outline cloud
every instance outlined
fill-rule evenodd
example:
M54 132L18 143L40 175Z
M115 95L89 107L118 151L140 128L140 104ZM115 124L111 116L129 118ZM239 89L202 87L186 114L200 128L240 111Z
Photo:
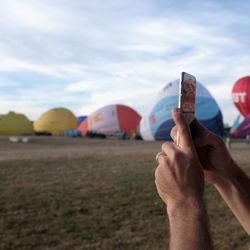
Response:
M4 88L17 87L21 84L17 82L13 80L12 80L7 77L0 76L0 90L2 87L2 91Z
M94 92L90 97L89 101L83 106L78 109L76 113L79 115L89 115L99 109L107 105L116 104L120 104L127 105L133 107L134 107L135 110L141 114L143 110L145 105L144 100L148 98L152 93L149 89L144 90L140 91L140 98L138 98L138 92L132 92L131 90L125 89L123 90L118 90L110 92L111 91Z
M96 89L97 87L94 82L93 82L90 80L86 81L82 81L74 83L72 83L66 86L65 91L68 92L79 92L92 91Z
M6 112L10 109L21 110L31 117L36 118L39 112L53 106L66 106L72 109L76 114L88 114L105 105L112 103L120 102L131 106L143 113L151 102L158 91L168 82L178 77L181 71L186 71L196 75L198 80L204 84L216 98L224 113L225 121L232 123L233 116L237 111L232 104L230 92L233 84L239 77L249 74L249 35L247 31L250 21L248 13L250 5L242 1L240 5L229 1L223 5L216 1L207 1L201 2L193 0L181 4L175 1L131 1L112 0L103 2L99 0L87 1L50 1L10 0L0 2L0 33L2 38L0 42L0 85L1 89L9 87L9 92L1 94L0 109Z
M1 100L0 105L0 110L5 110L5 112L1 112L0 115L3 114L5 114L11 111L13 111L17 113L21 113L26 115L28 119L33 120L35 119L33 118L37 118L42 114L46 111L42 106L31 105L27 105L27 102L23 102L10 100L6 101ZM13 106L18 107L18 110L14 109L13 110ZM38 115L39 113L39 116Z
M0 21L6 25L2 28L5 32L7 27L15 30L20 29L29 29L29 31L34 29L38 29L39 31L54 32L60 30L62 31L66 23L62 21L66 19L57 18L58 15L61 16L66 13L61 10L58 6L53 6L53 4L49 4L45 2L41 2L35 1L24 0L21 2L17 0L11 0L7 1L1 1L0 5L1 7L2 21Z

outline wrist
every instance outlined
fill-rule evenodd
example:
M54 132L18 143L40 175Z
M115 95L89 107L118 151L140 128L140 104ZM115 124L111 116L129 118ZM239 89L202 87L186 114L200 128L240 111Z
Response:
M250 195L248 191L249 189L250 191L250 180L235 163L231 166L229 178L228 177L221 176L219 181L214 184L215 187L221 195L225 196L231 199L235 199L235 197L239 197L240 196L247 200L250 200Z
M232 158L231 159L223 168L223 170L207 171L206 170L205 176L206 174L206 179L217 188L229 188L232 183L236 183L238 178L239 172L239 168Z
M229 191L234 187L232 186L237 186L240 182L240 174L241 170L240 169L235 162L231 158L230 164L226 167L225 172L224 174L219 172L217 172L213 173L213 180L212 182L217 189L224 189Z
M186 219L192 217L196 217L204 213L205 209L205 204L203 200L203 198L199 197L195 198L191 198L180 201L169 202L167 206L167 213L170 220L173 219L177 218Z

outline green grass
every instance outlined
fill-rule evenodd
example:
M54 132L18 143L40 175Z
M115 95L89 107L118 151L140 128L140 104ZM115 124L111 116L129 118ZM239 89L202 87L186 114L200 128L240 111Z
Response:
M168 241L167 221L164 207L156 192L154 181L154 170L155 166L154 153L141 153L137 155L135 153L117 154L102 156L88 154L76 158L67 156L63 157L22 160L8 160L0 162L0 249L114 249L166 249ZM247 249L248 237L214 189L206 185L206 197L212 233L216 249ZM129 147L129 142L121 143L121 148ZM249 171L249 164L245 166ZM158 149L159 143L154 147ZM139 142L138 146L144 145ZM120 145L116 144L116 148Z

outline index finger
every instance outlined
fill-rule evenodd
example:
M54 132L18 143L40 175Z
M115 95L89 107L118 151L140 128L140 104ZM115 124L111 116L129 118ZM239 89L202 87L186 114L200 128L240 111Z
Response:
M193 143L190 130L189 127L185 121L185 120L182 114L181 113L180 109L176 108L175 107L172 111L172 116L174 121L176 125L176 128L178 132L179 140L179 146L183 149L192 148L193 150Z

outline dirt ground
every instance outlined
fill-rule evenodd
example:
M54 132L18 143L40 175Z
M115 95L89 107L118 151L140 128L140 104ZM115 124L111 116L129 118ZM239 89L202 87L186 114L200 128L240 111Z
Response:
M160 148L161 142L149 142L129 140L120 141L115 139L94 139L80 138L58 137L33 137L30 143L14 143L9 141L7 137L0 137L0 161L12 160L27 159L37 159L54 158L63 157L76 158L80 158L86 155L99 155L103 156L108 155L116 155L139 154L153 154L157 152Z
M100 155L104 156L109 155L119 155L142 154L148 154L155 155L160 149L162 142L150 142L130 140L124 140L124 141L113 139L96 139L80 138L58 137L32 137L30 143L14 143L9 141L7 137L0 137L0 161L26 159L41 159L50 158L67 157L80 158L85 155ZM245 165L250 164L250 145L247 145L244 140L232 140L230 152L236 161Z

